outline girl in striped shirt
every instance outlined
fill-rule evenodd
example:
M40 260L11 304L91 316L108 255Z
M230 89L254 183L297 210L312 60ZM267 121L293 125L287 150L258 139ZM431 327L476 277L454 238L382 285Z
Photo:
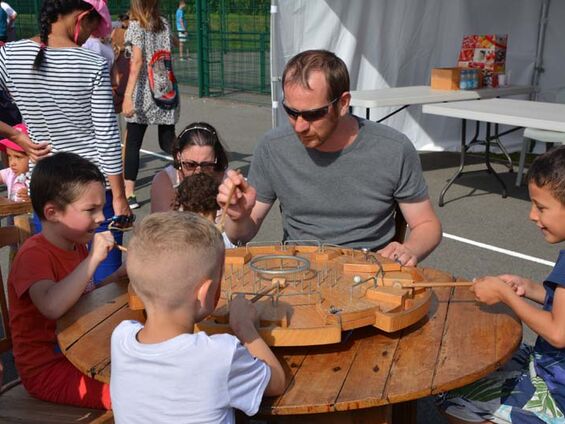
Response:
M90 35L104 37L111 32L111 19L105 0L45 0L42 4L39 36L7 44L0 49L0 88L5 88L10 94L18 107L27 126L32 143L23 141L21 145L33 162L50 152L63 151L75 153L93 162L102 172L106 179L106 204L104 212L108 219L116 215L132 216L125 197L122 170L122 158L119 131L114 111L108 67L105 60L95 53L80 47ZM121 263L121 253L115 250L96 272L95 281L100 281L115 270ZM101 226L99 231L105 231L105 226Z

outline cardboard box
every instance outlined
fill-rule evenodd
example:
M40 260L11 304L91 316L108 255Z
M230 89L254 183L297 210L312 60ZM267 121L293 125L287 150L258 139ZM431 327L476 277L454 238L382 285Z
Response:
M460 80L460 68L456 67L454 68L433 68L431 74L431 88L435 89L454 90L459 90Z
M486 35L467 35L463 37L462 43L458 59L458 66L464 68L475 68L496 73L505 73L505 64L508 34L488 34Z

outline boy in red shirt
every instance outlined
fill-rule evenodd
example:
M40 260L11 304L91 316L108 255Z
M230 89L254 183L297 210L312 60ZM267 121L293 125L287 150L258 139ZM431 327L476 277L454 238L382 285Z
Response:
M95 229L104 221L103 208L105 201L105 178L94 164L72 153L59 153L38 161L32 176L30 186L33 209L42 222L42 231L27 240L19 251L13 263L8 281L9 311L15 362L24 387L33 396L48 401L98 409L110 409L109 386L84 375L65 358L58 346L55 333L56 321L75 304L82 294L94 288L92 277L97 267L115 245L113 235L108 231L95 234ZM85 245L92 239L92 247L89 253Z

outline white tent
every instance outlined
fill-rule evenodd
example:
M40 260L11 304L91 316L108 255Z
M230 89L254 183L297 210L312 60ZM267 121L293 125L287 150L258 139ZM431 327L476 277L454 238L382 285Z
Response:
M351 90L357 90L429 84L431 67L455 66L462 38L468 34L508 34L508 44L506 68L511 84L530 85L534 77L536 65L536 52L544 53L537 61L546 71L538 75L542 100L545 93L565 85L565 0L379 0L274 0L271 41L272 59L274 125L285 122L286 118L276 106L282 95L279 79L286 61L300 51L320 48L334 51L348 66L351 78ZM419 150L458 150L460 129L457 120L421 114L421 106L412 106L384 122L405 133ZM512 137L505 138L504 143L511 148L519 145L520 133ZM384 116L393 109L379 108L371 111L372 119ZM548 12L548 21L541 20L544 3ZM357 115L364 116L364 110L354 110Z

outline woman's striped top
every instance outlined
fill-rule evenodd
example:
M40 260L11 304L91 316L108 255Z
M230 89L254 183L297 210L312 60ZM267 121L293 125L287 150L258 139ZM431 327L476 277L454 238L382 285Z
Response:
M100 168L104 175L117 175L122 173L122 158L119 131L113 105L109 72L105 59L93 52L80 47L62 48L46 48L43 62L39 70L33 70L33 63L39 50L39 45L34 41L28 39L6 44L0 48L0 88L7 89L20 111L24 121L28 128L30 137L35 142L51 142L53 152L60 151L72 152L90 160Z

